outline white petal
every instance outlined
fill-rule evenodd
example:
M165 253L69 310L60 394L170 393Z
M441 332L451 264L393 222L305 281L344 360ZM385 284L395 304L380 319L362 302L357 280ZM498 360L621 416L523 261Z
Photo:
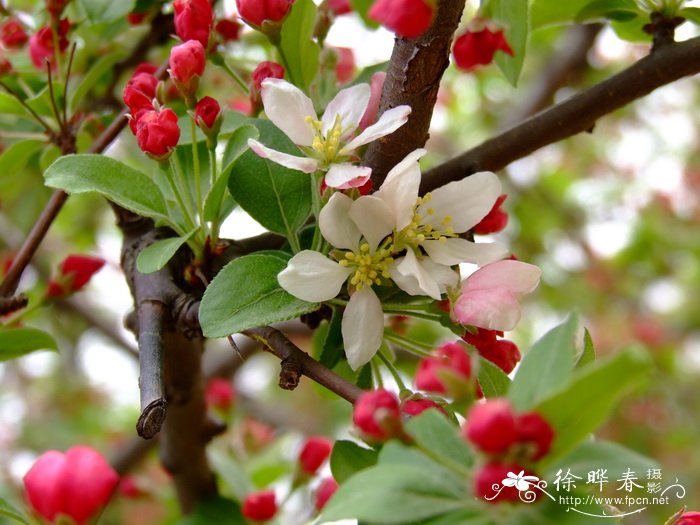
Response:
M353 132L358 126L360 120L366 109L370 96L370 88L368 84L358 84L348 88L340 90L334 98L328 104L322 118L323 125L322 130L324 136L326 136L328 130L332 128L337 116L340 116L341 124L341 129L347 132Z
M415 255L412 250L409 249L404 257L397 260L390 268L390 274L395 283L403 290L411 295L427 295L436 300L441 300L439 285L425 269Z
M343 284L352 272L350 269L343 267L316 251L305 250L300 252L290 259L286 268L278 274L278 281L281 287L292 295L300 299L311 302L319 302L336 298Z
M393 230L393 217L391 211L384 201L373 196L362 196L353 202L349 212L349 216L356 225L370 246L370 251L374 252L383 238L390 234Z
M311 146L315 135L312 127L306 122L306 118L310 117L316 121L317 117L312 100L294 85L281 79L268 78L262 82L262 88L261 95L265 112L269 119L280 129L296 144L304 146Z
M346 356L349 364L354 371L368 362L375 354L382 343L384 327L384 318L381 304L371 287L366 286L352 294L344 312L341 327Z
M341 193L334 193L331 197L329 201L322 209L319 216L319 227L323 237L335 247L343 249L355 251L357 249L361 235L360 231L349 217L349 211L354 202L351 198Z
M372 171L370 167L357 166L347 163L341 163L339 164L331 164L330 168L326 174L324 179L327 186L339 189L346 189L359 187L365 184L369 179Z
M417 161L428 151L424 149L416 149L405 157L401 162L391 169L378 191L373 194L386 202L394 215L395 229L399 231L408 225L412 220L420 183L421 175L420 167Z
M383 113L377 122L367 128L344 147L342 152L349 152L363 145L390 134L407 122L411 109L409 106L402 105L388 110Z
M419 212L424 218L423 224L432 224L437 230L444 230L442 223L443 219L448 216L451 218L449 225L458 233L465 232L479 222L492 208L501 192L501 184L496 175L490 172L478 172L460 181L452 182L433 191L431 200L419 208ZM432 215L427 213L427 208L431 208L435 211Z
M251 149L262 158L265 158L288 168L301 171L305 173L312 173L316 171L318 167L318 161L307 157L299 157L282 152L266 147L261 143L253 139L248 139L248 144Z
M537 266L519 261L511 260L502 260L487 265L479 269L468 277L463 283L463 291L482 290L507 290L519 296L530 293L538 286L541 274L541 270Z
M426 241L420 244L426 251L432 260L440 264L451 266L462 263L471 263L482 266L504 258L508 255L508 251L506 247L499 243L474 243L462 238L447 238L445 241L433 240Z

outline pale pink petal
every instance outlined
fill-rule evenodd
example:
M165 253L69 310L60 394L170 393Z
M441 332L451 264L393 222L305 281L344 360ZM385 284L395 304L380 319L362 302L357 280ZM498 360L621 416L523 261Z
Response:
M324 179L327 186L338 189L349 189L363 186L369 179L371 175L372 168L360 166L354 166L348 163L341 163L339 164L331 164L330 168L326 174Z
M530 293L538 286L541 274L541 270L537 266L519 261L513 260L502 260L487 265L477 270L464 281L462 289L463 293L475 290L495 290L506 289L519 296Z
M376 123L368 127L359 135L347 144L341 151L341 153L348 153L361 146L382 137L390 134L407 122L411 109L409 106L402 105L388 110L384 112Z
M443 241L435 240L424 241L421 245L432 260L440 264L451 266L462 263L470 263L482 266L504 258L508 255L508 251L506 247L499 243L476 243L460 238L448 238Z
M409 225L412 220L417 199L421 176L420 166L417 161L428 152L424 149L417 149L410 153L390 171L379 190L372 195L385 201L394 214L394 228L398 231Z
M324 238L332 245L337 248L354 251L357 249L361 237L361 233L352 220L349 219L349 213L354 201L349 197L341 193L334 193L327 204L323 207L319 215L319 228Z
M337 117L340 117L341 125L341 129L346 132L338 138L344 138L348 132L354 132L357 127L362 116L366 109L370 96L370 88L368 84L359 84L340 90L334 98L328 104L322 118L323 127L322 128L323 135L326 136L328 132L333 126Z
M375 355L383 340L384 324L384 317L381 304L371 287L365 286L361 289L353 293L344 312L341 327L346 356L351 369L356 370L368 362Z
M275 150L267 147L253 139L248 139L248 145L255 153L261 157L272 161L285 167L307 173L312 173L316 171L318 167L318 161L307 157L299 157Z
M423 218L422 224L431 224L438 230L444 231L447 226L452 227L456 233L465 232L474 226L487 215L501 193L501 184L496 175L490 172L478 172L460 181L452 182L431 192L433 198L418 208L418 212Z
M312 102L302 91L292 84L281 79L268 78L262 82L262 88L261 95L265 112L268 118L296 144L304 146L311 146L315 135L313 128L307 121L307 117L317 120L317 115Z
M460 324L471 325L491 330L511 331L520 319L520 306L516 294L504 288L463 292L455 303L453 309L455 317Z
M381 241L393 231L393 219L391 211L384 201L373 196L363 196L354 201L350 209L349 215L352 220L357 226L369 245L370 252L374 252Z
M361 119L359 125L359 129L363 130L376 121L377 115L379 108L384 81L386 76L386 72L382 71L372 74L370 81L370 98L366 110Z
M296 254L288 263L287 267L278 274L278 281L281 287L292 295L300 299L311 302L321 302L335 298L352 271L329 259L319 252L309 250L305 250Z

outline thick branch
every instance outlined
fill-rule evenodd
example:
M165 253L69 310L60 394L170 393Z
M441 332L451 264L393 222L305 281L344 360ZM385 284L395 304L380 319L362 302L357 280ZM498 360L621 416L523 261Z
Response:
M426 143L433 110L442 76L449 63L449 56L452 39L464 9L465 0L439 0L434 23L431 28L419 38L410 40L401 38L396 39L383 89L379 113L400 105L409 105L412 109L408 122L392 134L375 141L370 144L364 157L364 164L372 168L372 182L374 189L380 186L389 170L393 167L410 152Z
M422 193L430 191L451 181L460 179L471 173L484 170L496 171L521 158L543 147L584 131L591 131L599 118L612 112L666 84L673 82L683 77L700 72L700 36L690 40L661 48L628 68L604 81L532 117L524 122L468 151L436 167L424 174L421 189Z

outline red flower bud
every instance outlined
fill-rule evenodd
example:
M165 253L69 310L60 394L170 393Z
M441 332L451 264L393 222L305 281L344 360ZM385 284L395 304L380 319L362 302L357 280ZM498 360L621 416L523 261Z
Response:
M180 132L177 115L170 108L164 108L159 111L155 110L146 111L137 118L136 125L136 135L137 143L140 149L157 160L164 160L176 146L180 136Z
M499 196L492 208L489 212L477 225L473 227L473 232L480 235L485 235L498 232L504 229L508 222L508 214L501 209L501 205L508 196L504 194Z
M316 510L320 512L332 496L337 490L339 486L333 477L328 477L323 479L316 492L315 505Z
M245 22L257 28L261 28L264 22L273 23L279 23L286 17L290 10L294 0L236 0L236 3L239 15Z
M377 0L369 10L368 16L399 36L406 38L416 38L423 34L431 25L434 17L434 7L433 3L425 0Z
M269 61L263 61L257 65L251 75L250 96L251 111L258 112L262 107L261 90L263 81L268 78L283 78L285 73L284 67L275 62Z
M169 61L170 68L169 71L171 77L175 84L183 95L188 96L193 94L204 71L206 63L206 54L204 48L200 42L196 40L190 40L180 45L175 46L171 49Z
M486 65L492 62L495 52L500 50L512 56L513 52L506 40L503 33L503 30L493 31L486 26L476 31L468 31L456 39L453 50L453 53L457 67L468 72L478 65ZM482 25L477 20L476 24Z
M222 378L213 378L208 383L205 390L205 398L207 406L216 408L225 411L230 409L233 404L235 397L235 392L231 383L229 380Z
M48 451L38 459L23 478L28 502L38 514L52 522L60 515L70 516L78 525L84 525L107 504L119 480L118 475L97 451L89 447L80 446L69 449L65 454L55 451Z
M355 61L353 51L351 48L341 47L334 48L338 56L335 68L335 72L337 81L342 84L348 82L353 78L355 67Z
M143 12L132 12L127 14L126 18L129 25L136 26L142 24L145 19L147 13Z
M13 67L10 61L0 52L0 77L10 73L13 71Z
M321 437L310 437L304 444L299 456L299 463L303 471L312 476L330 456L333 446L333 442L327 438Z
M399 404L398 400L394 394L384 389L378 389L363 393L355 404L353 414L353 422L366 438L376 441L386 440L397 434L401 427Z
M518 362L521 360L521 354L516 344L508 340L499 340L493 344L479 349L479 354L485 359L490 361L500 368L507 374L513 371Z
M690 511L692 512L685 512L679 516L679 517L672 525L700 525L700 512Z
M347 14L352 12L352 8L350 4L349 0L328 0L327 3L328 8L334 12L336 16Z
M205 131L210 130L215 126L217 118L221 111L220 105L214 98L207 96L197 102L195 109L195 121L197 125Z
M151 75L154 75L158 69L157 65L147 62L142 62L136 67L134 71L133 76L135 76L140 73L147 73Z
M554 431L548 422L539 414L535 412L531 412L516 417L516 430L518 442L531 444L533 445L530 458L534 461L537 461L543 457L549 452L554 436Z
M135 499L140 497L144 495L144 491L140 488L133 476L126 475L122 477L121 481L119 484L119 494L123 497L129 499Z
M59 18L63 11L70 1L71 0L46 0L46 8L49 13L55 18Z
M266 490L249 494L243 502L242 511L243 516L254 521L266 521L274 517L277 512L277 505L274 491L270 490Z
M89 281L95 273L99 271L105 264L105 260L100 258L81 255L69 255L64 260L59 268L59 275L50 281L46 293L46 297L61 297L77 291L84 287Z
M21 23L15 19L10 19L0 26L0 42L5 47L9 49L20 48L27 42L28 37Z
M438 410L444 414L446 414L444 408L434 401L422 398L424 399L407 399L402 402L400 408L402 413L409 416L416 416L429 409L433 408Z
M475 495L479 498L487 502L492 504L505 501L519 501L519 492L517 488L509 486L503 486L503 480L508 478L509 472L517 475L524 469L516 465L508 465L496 463L490 463L485 465L477 471L474 480L474 484ZM498 491L493 489L494 485L504 487L496 497Z
M419 363L415 380L416 387L422 390L444 394L450 393L454 390L451 386L451 379L463 382L471 378L471 361L467 352L460 344L453 342L447 342L433 352L433 356L422 358Z
M175 27L178 37L184 42L191 40L197 40L204 48L208 47L210 33L214 18L213 10L208 0L176 0L173 2Z
M130 109L133 117L140 110L144 109L153 110L153 100L156 96L156 92L158 81L151 73L141 72L134 75L127 83L123 91L123 99L125 103Z
M53 36L53 31L51 27L43 27L30 37L29 42L29 49L30 57L35 67L40 70L45 70L45 61L48 60L52 69L55 68L55 60ZM67 19L63 19L58 24L58 33L59 51L63 52L67 49L69 42L66 36L70 28L70 23Z
M463 432L466 438L482 451L491 454L498 454L505 453L517 440L516 424L515 419L510 403L504 399L491 399L483 403L474 405L469 412Z
M226 42L237 41L240 36L240 32L243 26L235 20L223 19L218 21L215 27L216 32L220 35L222 41L226 43Z

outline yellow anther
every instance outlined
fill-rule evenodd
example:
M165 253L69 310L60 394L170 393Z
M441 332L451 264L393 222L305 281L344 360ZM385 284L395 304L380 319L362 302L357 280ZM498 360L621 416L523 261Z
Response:
M360 251L363 252L369 252L369 250L370 248L368 243L363 243L360 247Z
M347 267L349 265L349 261L347 259L343 259L339 261L339 265L344 266L342 267Z
M442 243L446 243L447 239L445 236L440 236L438 240Z
M444 217L441 222L444 226L448 226L452 221L452 217L449 215L448 215Z
M434 208L428 208L426 211L428 215L433 215L435 211Z

